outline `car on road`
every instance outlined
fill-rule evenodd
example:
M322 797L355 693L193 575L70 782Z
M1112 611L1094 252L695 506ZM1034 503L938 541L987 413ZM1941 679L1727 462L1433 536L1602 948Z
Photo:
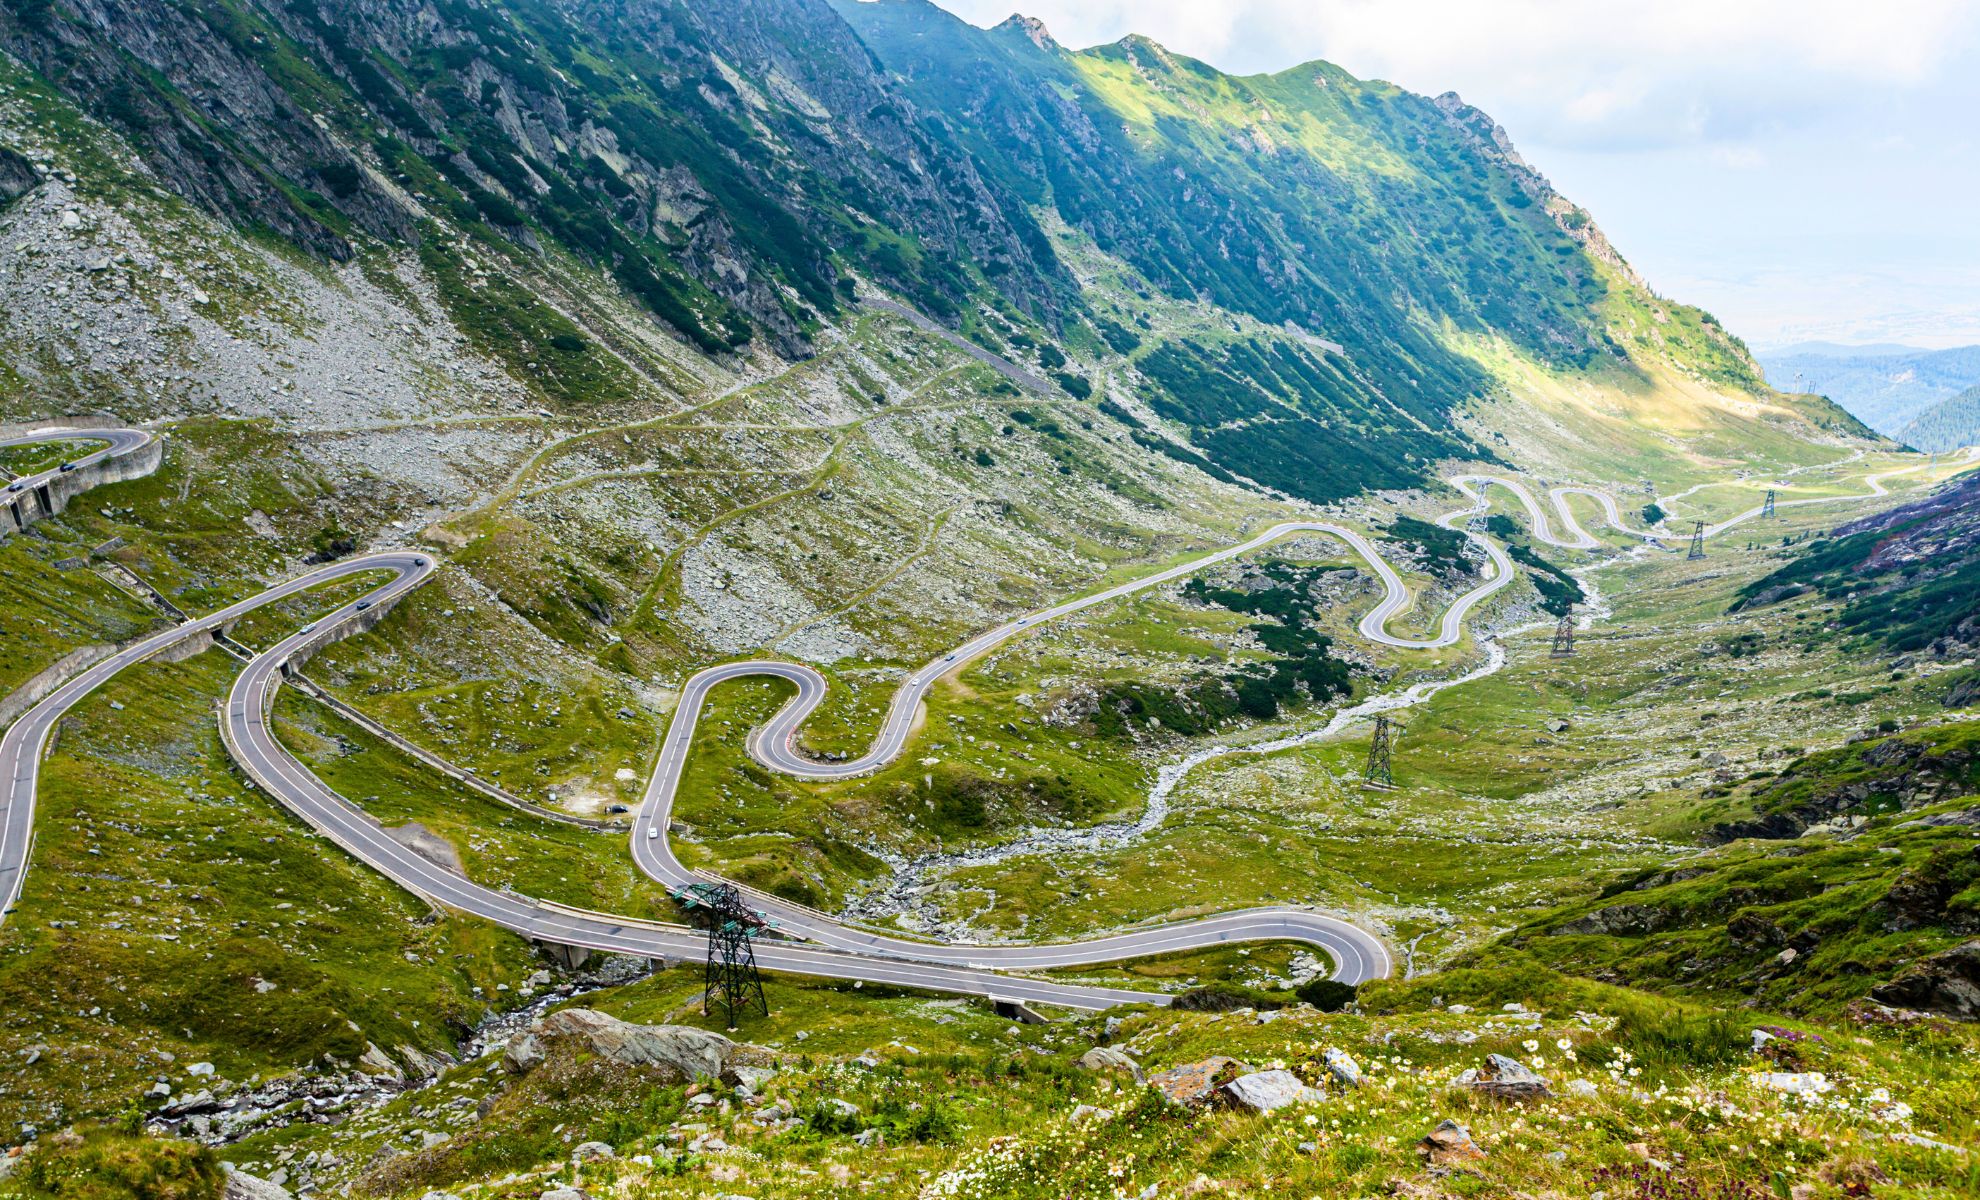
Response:
M317 626L315 622L311 622L302 627L298 632L302 634L307 634L313 632Z
M354 607L356 611L363 611L371 607L374 602L368 598L358 601Z
M10 493L17 492L23 489L26 485L24 481L17 480L9 484L6 490Z
M652 840L658 838L660 832L658 827L649 827L646 835L648 840Z
M63 463L59 469L60 471L65 473L76 469L79 463L72 461Z
M955 653L946 654L944 661L954 661L957 657Z

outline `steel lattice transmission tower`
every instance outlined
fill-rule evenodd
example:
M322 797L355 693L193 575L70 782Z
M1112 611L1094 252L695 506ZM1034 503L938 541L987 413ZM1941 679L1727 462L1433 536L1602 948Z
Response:
M764 919L744 905L739 890L731 883L697 883L686 889L696 905L705 911L708 921L708 944L704 999L704 1015L710 1015L718 1005L724 1009L730 1031L737 1029L737 1014L754 1007L767 1017L768 1007L753 951L753 940L768 926Z
M1386 714L1377 714L1374 730L1364 774L1365 785L1381 788L1390 788L1394 787L1391 765L1392 723Z
M1776 493L1774 489L1769 489L1766 493L1761 514L1762 518L1770 518L1775 515L1776 499Z
M1689 560L1702 559L1705 555L1705 523L1701 520L1696 521L1687 557Z
M1551 655L1555 657L1574 656L1574 626L1573 609L1571 605L1559 618L1554 633L1551 651Z

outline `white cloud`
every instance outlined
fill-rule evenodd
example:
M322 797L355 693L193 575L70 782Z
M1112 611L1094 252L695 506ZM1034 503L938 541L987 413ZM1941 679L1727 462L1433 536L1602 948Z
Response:
M1768 165L1768 158L1764 151L1751 145L1723 144L1712 147L1710 153L1713 161L1732 169L1749 171L1762 169Z

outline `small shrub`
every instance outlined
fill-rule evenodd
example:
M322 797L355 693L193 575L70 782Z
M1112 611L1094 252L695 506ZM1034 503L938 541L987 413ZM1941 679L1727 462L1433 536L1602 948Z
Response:
M1297 998L1325 1012L1339 1011L1354 1001L1357 995L1357 986L1332 979L1319 978L1302 985L1294 992Z
M11 1192L35 1200L218 1200L224 1180L218 1160L211 1150L191 1141L147 1136L105 1126L90 1126L48 1137L33 1148L9 1182Z

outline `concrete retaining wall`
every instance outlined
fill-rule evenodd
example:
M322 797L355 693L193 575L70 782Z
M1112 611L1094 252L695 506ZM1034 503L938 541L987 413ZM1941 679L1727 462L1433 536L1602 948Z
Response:
M107 458L89 466L51 479L46 484L17 494L0 508L0 537L22 531L38 520L61 514L73 498L95 487L149 476L161 465L164 448L163 439L155 437L143 447L124 455ZM105 414L86 414L56 419L0 426L0 439L55 429L85 433L92 428L123 428L123 423Z
M164 449L163 440L155 438L144 446L126 455L111 457L51 480L45 488L53 502L54 515L64 511L68 503L83 492L105 484L133 480L150 475L161 465Z
M27 710L63 685L78 673L118 652L121 647L111 644L91 644L71 651L0 699L0 728L9 725Z

